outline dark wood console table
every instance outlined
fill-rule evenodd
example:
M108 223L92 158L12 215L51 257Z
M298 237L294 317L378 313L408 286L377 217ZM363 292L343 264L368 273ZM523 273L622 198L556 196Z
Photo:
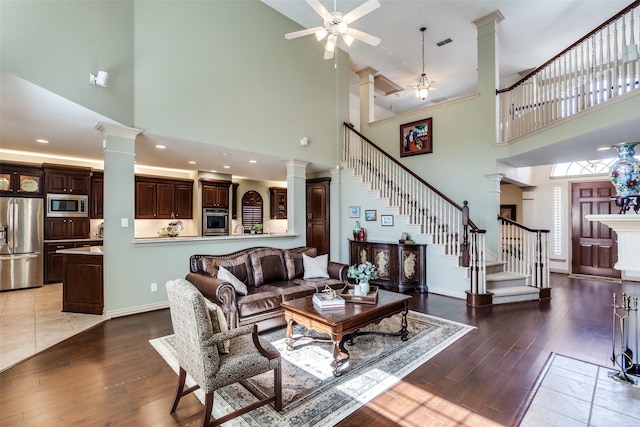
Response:
M350 265L357 264L367 261L372 262L377 268L379 277L370 283L386 288L406 292L417 290L423 293L428 291L426 280L426 244L408 244L388 242L368 241L356 241L349 238L350 248Z

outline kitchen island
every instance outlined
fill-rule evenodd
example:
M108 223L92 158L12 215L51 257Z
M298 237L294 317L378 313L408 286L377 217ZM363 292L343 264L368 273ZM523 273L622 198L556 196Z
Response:
M61 311L102 315L104 307L103 278L103 246L89 246L76 248L62 249L55 252L63 255L63 307Z

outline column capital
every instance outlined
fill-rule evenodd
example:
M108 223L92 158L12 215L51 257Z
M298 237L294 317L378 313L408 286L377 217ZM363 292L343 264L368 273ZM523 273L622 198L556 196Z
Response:
M120 124L103 122L98 122L95 127L95 129L102 133L104 137L111 136L129 139L135 139L137 135L143 132L143 130L129 127Z

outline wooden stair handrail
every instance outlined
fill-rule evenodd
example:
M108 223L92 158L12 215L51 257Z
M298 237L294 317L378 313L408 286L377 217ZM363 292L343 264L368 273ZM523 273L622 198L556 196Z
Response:
M513 225L517 227L525 230L529 232L536 233L540 232L541 233L548 233L551 231L547 229L533 229L507 218L498 215L498 220L502 221L508 224Z
M635 1L607 20L586 35L581 38L540 66L533 71L522 78L517 82L507 88L496 90L496 94L499 94L510 91L520 85L543 69L548 65L572 49L586 40L594 34L607 26L631 10L640 5L640 0L635 0Z
M410 175L446 201L457 209L462 211L462 207L460 206L424 180L412 171L390 155L366 137L356 130L351 123L344 122L344 125L355 133L361 138L374 147L381 153L390 160ZM470 219L468 223L472 230L478 230L478 228Z

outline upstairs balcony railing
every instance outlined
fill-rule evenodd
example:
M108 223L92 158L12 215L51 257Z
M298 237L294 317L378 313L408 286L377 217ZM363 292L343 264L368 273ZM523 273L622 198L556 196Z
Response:
M510 87L498 91L499 113L499 142L507 142L594 107L615 98L640 88L640 0L637 0L553 58Z

